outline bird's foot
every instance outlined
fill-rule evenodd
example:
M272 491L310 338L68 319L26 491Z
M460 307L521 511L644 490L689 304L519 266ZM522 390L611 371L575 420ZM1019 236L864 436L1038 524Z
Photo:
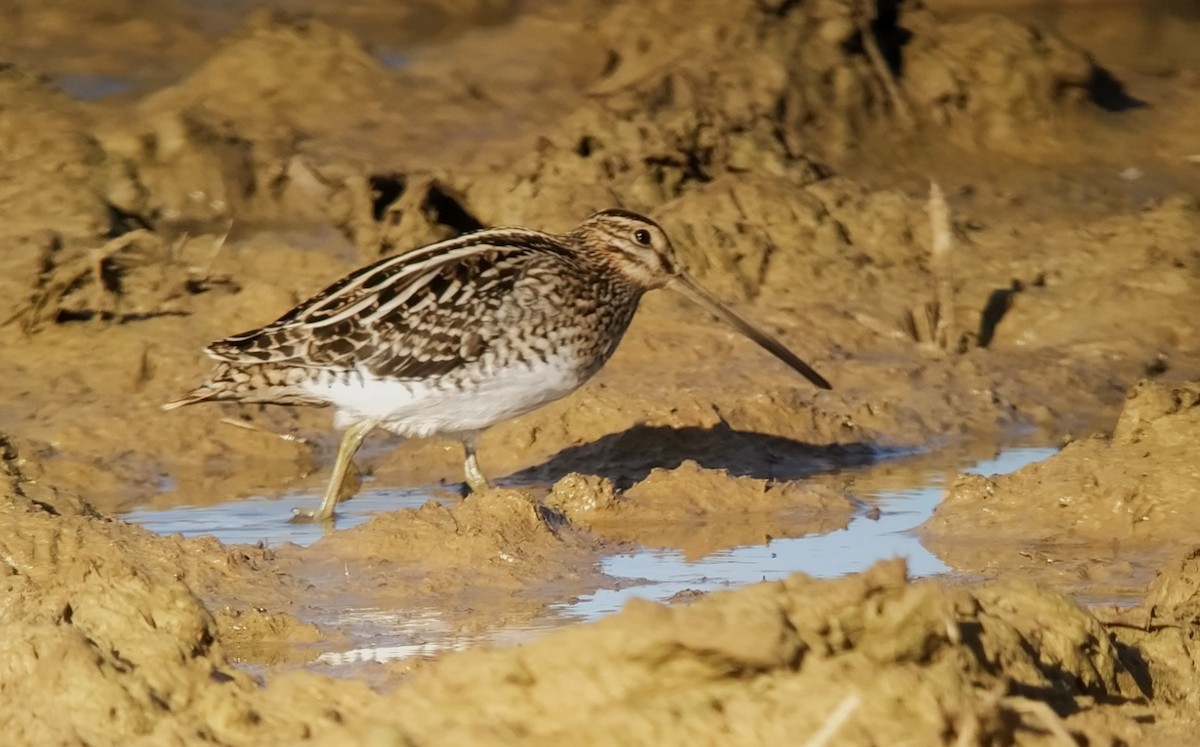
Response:
M476 493L489 490L493 487L480 468L477 459L473 450L469 450L465 461L464 468L466 483L469 493Z
M483 492L492 489L493 485L485 478L480 475L473 476L468 474L465 489L466 494Z
M332 526L334 517L332 513L326 514L318 510L302 509L297 508L293 509L292 516L288 523L298 524L321 523Z

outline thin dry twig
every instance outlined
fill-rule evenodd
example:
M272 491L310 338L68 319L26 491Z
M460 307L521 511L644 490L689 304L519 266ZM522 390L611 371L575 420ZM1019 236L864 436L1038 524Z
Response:
M214 237L213 246L209 254L205 259L204 267L195 266L189 267L189 271L200 277L211 277L213 267L218 257L226 245L229 236L232 231L235 222L231 219L225 231L222 235ZM184 234L183 240L178 245L181 249L187 240L187 234Z
M906 324L904 329L897 327L864 312L854 312L853 319L867 329L882 337L904 341L911 341L916 333Z
M1179 621L1168 619L1161 615L1156 605L1152 605L1130 608L1092 608L1091 612L1105 627L1114 627L1151 632L1166 629L1183 629L1188 627Z
M307 440L302 437L289 434L281 434L263 427L254 423L239 420L229 417L221 417L219 422L246 430L274 436L286 441L306 444Z
M929 201L927 207L932 232L931 253L931 268L935 278L934 299L936 311L936 319L933 330L933 342L944 351L950 353L957 351L952 251L954 246L948 206L943 192L937 182L931 180Z
M936 354L956 354L964 351L965 345L956 320L956 293L953 256L955 244L949 209L943 192L936 182L930 181L930 198L925 207L931 226L930 271L933 276L932 298L905 309L898 320L899 334ZM880 333L885 333L871 324L869 319L859 318L860 323Z
M20 319L22 330L28 334L41 322L44 313L51 303L76 287L91 285L97 308L104 309L110 305L109 292L105 283L105 263L111 261L122 252L133 247L143 240L159 241L154 234L144 229L137 229L110 240L100 247L92 249L82 256L75 257L56 267L54 274L43 282L27 302L19 307L12 316L0 323L0 327Z
M858 708L862 705L862 698L859 693L853 692L845 697L830 715L820 729L805 742L803 747L824 747L829 744L834 737Z

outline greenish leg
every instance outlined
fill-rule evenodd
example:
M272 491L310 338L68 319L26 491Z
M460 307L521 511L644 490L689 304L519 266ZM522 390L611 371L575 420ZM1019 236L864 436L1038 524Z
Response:
M483 473L479 466L476 454L479 434L472 434L462 439L465 452L464 470L467 483L472 492L480 492L490 489L492 486Z
M324 495L323 501L319 510L315 512L297 510L294 517L295 521L319 521L326 522L332 520L336 503L338 502L342 486L353 457L361 445L366 436L379 422L374 420L366 420L346 428L340 443L331 477Z

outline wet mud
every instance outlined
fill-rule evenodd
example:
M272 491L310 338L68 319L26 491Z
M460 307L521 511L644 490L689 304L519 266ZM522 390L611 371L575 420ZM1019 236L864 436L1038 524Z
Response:
M959 570L985 571L998 565L998 556L1010 555L1002 564L1008 572L1016 564L1027 574L1071 586L1123 578L1133 581L1148 578L1177 547L1188 542L1196 522L1198 484L1194 462L1196 438L1200 437L1200 391L1195 383L1176 385L1142 382L1132 390L1111 434L1099 434L1070 443L1053 457L1004 476L963 475L947 488L945 498L922 529L922 536L932 549ZM1107 547L1112 559L1097 564L1099 547ZM1126 591L1136 595L1136 584Z
M1187 3L930 0L925 3L466 2L287 4L160 2L16 4L0 15L0 730L6 744L988 744L1180 745L1196 734L1200 624L1196 447L1200 436L1200 61L1193 42L1200 20ZM485 433L479 459L499 487L462 499L459 445L372 436L356 461L361 490L337 531L303 536L288 529L289 507L317 502L335 447L328 411L220 405L161 412L205 372L204 344L268 321L362 262L484 226L512 223L565 232L595 208L643 210L664 225L689 271L808 359L835 387L821 392L677 296L651 293L610 365L578 393ZM181 534L185 523L126 521L163 509L216 516L250 500L280 526L237 542ZM694 572L613 612L587 603L654 586L650 566L613 563L652 552ZM752 549L765 559L726 585L699 578L707 562ZM851 566L838 553L874 557L890 531L924 555ZM1017 445L1041 459L1005 475L973 467ZM829 541L828 563L789 566L789 547Z

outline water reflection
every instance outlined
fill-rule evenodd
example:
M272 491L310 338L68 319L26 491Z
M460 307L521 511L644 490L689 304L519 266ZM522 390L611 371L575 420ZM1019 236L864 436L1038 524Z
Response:
M135 509L122 516L127 522L139 524L159 534L180 534L186 537L210 535L227 544L263 544L269 547L289 542L301 546L311 545L323 536L325 531L321 524L288 522L293 510L315 508L320 502L320 495L315 493L291 494L281 499L251 498L201 507L183 506L166 509ZM389 489L365 489L351 500L338 503L337 528L341 530L356 526L383 512L418 508L427 502L441 499L428 489Z
M607 558L602 566L608 575L630 582L619 589L604 589L561 608L564 612L588 620L616 611L633 597L664 600L684 591L709 591L762 581L781 579L794 572L803 572L815 577L832 578L863 571L880 560L904 556L911 576L920 577L949 572L949 568L921 544L912 530L929 518L942 497L942 485L947 477L953 477L958 471L986 475L1008 473L1053 455L1056 448L1015 448L967 468L930 473L927 485L874 492L860 496L879 511L858 515L846 529L822 535L776 540L760 545L737 547L689 563L678 550L647 550Z
M912 576L919 577L949 572L948 567L922 546L912 530L928 519L942 498L944 483L960 471L988 475L1008 473L1056 453L1052 448L1014 448L962 470L950 467L918 472L904 468L905 456L891 462L896 469L881 476L875 467L858 468L851 490L872 509L860 512L843 531L731 548L690 562L677 550L646 550L603 558L602 570L618 582L615 588L601 590L570 603L554 606L547 614L531 622L465 634L443 621L439 610L385 609L345 606L311 611L304 617L328 630L337 630L352 641L350 648L320 653L317 664L333 668L348 668L366 662L386 662L415 657L429 657L482 644L517 645L571 621L592 620L618 610L633 597L664 600L685 591L703 592L782 578L797 571L825 579L863 571L881 559L905 557ZM162 534L213 535L225 543L310 544L323 536L321 526L288 523L285 519L291 507L312 507L318 496L306 494L280 500L252 499L209 506L132 511L125 518ZM380 512L417 507L436 497L428 489L373 489L339 506L339 529L358 525Z

